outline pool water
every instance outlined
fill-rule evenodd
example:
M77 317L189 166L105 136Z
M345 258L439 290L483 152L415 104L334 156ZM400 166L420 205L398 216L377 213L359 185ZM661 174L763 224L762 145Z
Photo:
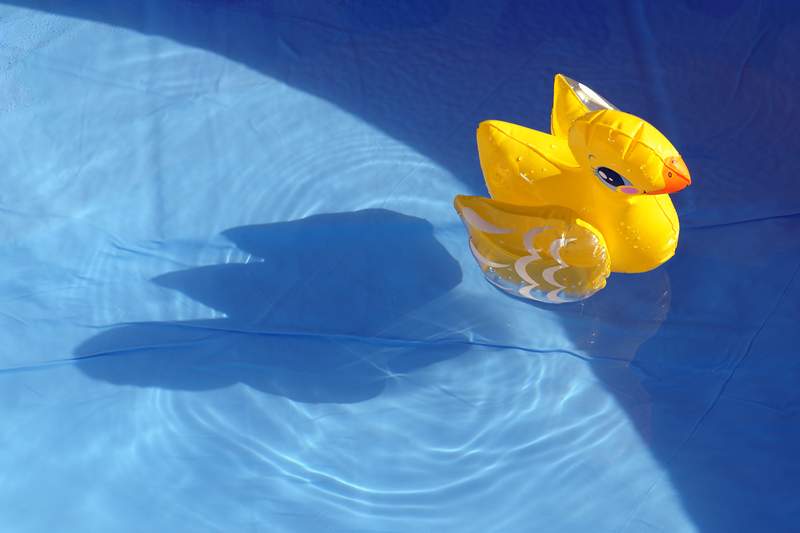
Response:
M800 197L798 185L800 7L778 2L496 3L405 0L394 5L354 0L334 3L242 0L44 1L10 0L0 5L0 331L3 341L0 353L0 522L4 531L437 532L793 532L800 517L800 363L796 348L800 343ZM615 105L652 122L679 148L692 173L693 185L672 197L683 225L677 255L659 270L640 275L612 275L607 288L585 302L553 306L511 299L487 283L470 255L465 232L450 203L456 194L485 194L473 133L479 121L493 117L547 130L556 72L581 80Z

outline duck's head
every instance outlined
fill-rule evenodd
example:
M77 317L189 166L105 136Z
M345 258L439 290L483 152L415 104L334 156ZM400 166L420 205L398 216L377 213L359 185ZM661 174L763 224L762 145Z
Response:
M568 140L571 151L580 165L588 168L603 184L616 191L628 194L666 194L680 191L691 183L689 171L681 156L664 135L651 125L637 117L618 110L597 110L589 113L575 120L569 131Z
M665 136L649 123L633 115L620 111L584 85L559 75L556 79L556 90L553 112L553 134L566 136L570 149L578 164L592 172L600 182L611 189L624 194L667 194L680 191L691 183L689 171L679 153Z

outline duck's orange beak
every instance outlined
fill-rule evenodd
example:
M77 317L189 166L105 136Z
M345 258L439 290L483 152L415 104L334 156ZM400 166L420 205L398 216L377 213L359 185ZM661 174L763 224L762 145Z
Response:
M664 166L662 172L665 184L665 188L655 191L648 191L648 194L671 194L679 191L691 184L691 179L688 168L683 160L680 156L675 156L664 159Z

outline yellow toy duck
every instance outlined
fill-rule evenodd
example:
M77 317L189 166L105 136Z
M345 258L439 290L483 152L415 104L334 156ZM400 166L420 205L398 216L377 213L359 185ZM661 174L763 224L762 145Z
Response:
M673 256L678 242L679 222L669 195L691 184L690 174L681 156L663 134L644 120L621 111L586 86L560 74L555 77L550 134L495 120L480 123L477 134L480 163L491 198L457 195L454 205L469 233L472 253L490 282L516 296L557 304L585 299L604 287L610 272L639 273L656 268Z

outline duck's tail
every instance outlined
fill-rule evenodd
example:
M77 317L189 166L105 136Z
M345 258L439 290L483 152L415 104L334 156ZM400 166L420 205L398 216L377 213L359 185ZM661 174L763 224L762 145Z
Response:
M469 233L472 253L489 281L503 290L517 296L549 303L564 303L585 299L604 287L610 272L610 260L605 242L600 232L570 209L554 206L515 206L480 197L457 196L454 204Z

